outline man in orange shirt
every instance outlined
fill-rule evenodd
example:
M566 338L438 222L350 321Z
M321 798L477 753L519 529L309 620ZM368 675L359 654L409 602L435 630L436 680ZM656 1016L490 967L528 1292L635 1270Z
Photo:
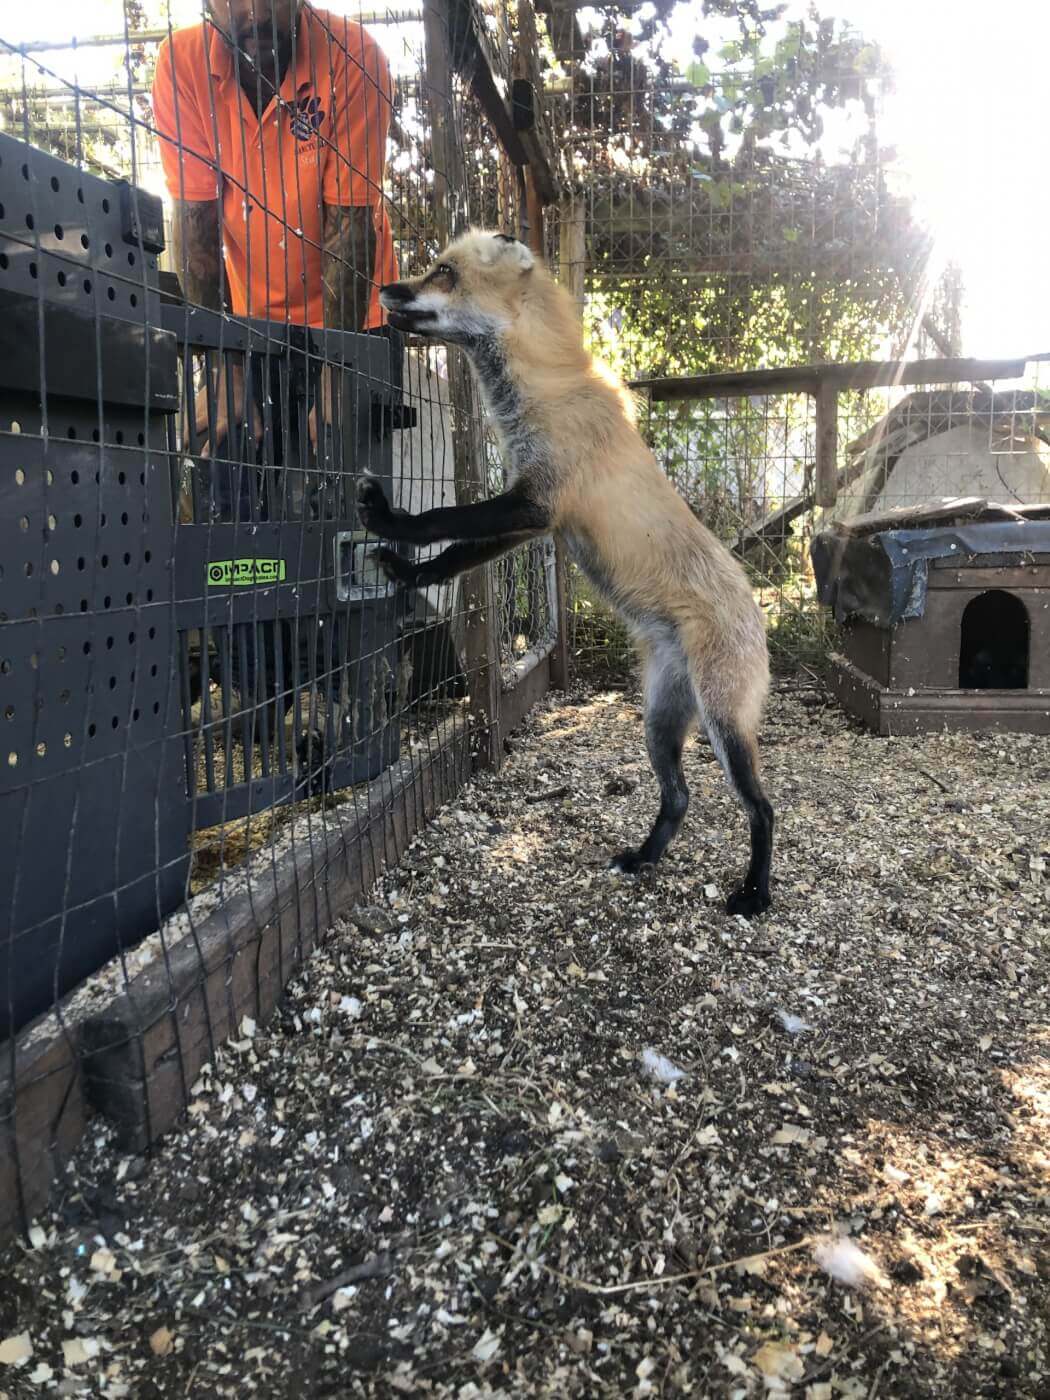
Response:
M185 296L194 304L231 313L341 330L374 330L385 323L377 288L398 278L391 231L381 199L392 89L388 63L371 37L358 24L296 0L206 0L209 18L201 24L175 32L159 50L153 90L153 111L167 183L174 201L174 259ZM215 397L215 437L226 436L227 387L220 380ZM207 394L200 392L196 413L200 433L207 428ZM240 407L243 397L243 375L234 368L233 402ZM259 435L258 409L253 406L253 430Z
M153 110L165 175L174 203L173 257L184 295L191 304L236 315L345 331L377 331L385 326L377 289L398 279L391 232L381 198L392 90L389 67L379 47L359 25L298 0L208 0L205 22L173 33L160 47L154 81ZM282 407L274 363L269 384L257 384L252 403L245 404L244 372L232 355L211 386L214 411L209 424L208 386L199 391L195 406L196 432L211 437L199 455L209 458L237 424L247 426L258 443L263 434L259 394L271 393L276 413ZM274 651L258 656L254 640L245 644L234 660L234 681L244 703L257 692L257 671L263 669L267 696L280 695L287 710L292 696L292 634L284 640L284 675L278 678ZM248 519L268 512L265 500L254 501L249 472L220 467L214 476L208 466L200 476L208 484L212 517ZM316 781L318 739L309 734L300 737L300 759ZM302 628L300 675L309 676L310 639ZM391 377L400 380L400 338L391 343ZM326 420L331 384L327 374L321 378ZM338 684L338 667L325 680L334 697ZM316 438L316 410L310 410L310 437ZM299 470L292 485L302 487L308 474ZM274 432L275 451L281 452L281 433Z

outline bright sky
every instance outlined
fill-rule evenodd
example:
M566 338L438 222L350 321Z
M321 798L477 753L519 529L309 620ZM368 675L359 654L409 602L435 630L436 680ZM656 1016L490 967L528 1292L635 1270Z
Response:
M943 252L961 265L966 285L964 352L981 356L1005 356L1050 351L1050 184L1046 172L1050 115L1050 0L856 0L824 0L821 10L850 20L866 37L882 45L896 73L896 93L890 97L880 133L885 143L895 145L914 182L914 194L936 231Z
M923 213L936 229L942 254L961 264L967 289L963 350L983 357L1050 351L1050 185L1046 167L1050 119L1050 0L821 0L821 12L850 20L867 38L881 43L898 76L880 131L884 143L896 145ZM53 0L49 6L7 5L0 32L11 41L122 30L123 24L120 0ZM75 60L82 82L112 75L112 52L83 50ZM171 0L172 22L191 22L200 12L200 0ZM41 58L64 73L71 71L70 55L42 54ZM353 0L327 0L331 9L353 13L361 7ZM383 30L393 61L397 59L393 31Z

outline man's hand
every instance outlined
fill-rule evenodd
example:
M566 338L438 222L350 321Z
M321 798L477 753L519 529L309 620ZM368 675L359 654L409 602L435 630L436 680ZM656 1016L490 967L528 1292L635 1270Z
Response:
M315 453L319 453L319 426L333 426L333 409L335 392L334 385L338 367L325 364L321 367L320 380L320 415L317 401L312 405L308 417L308 431L310 444Z
M198 455L205 457L212 456L213 438L216 449L222 443L230 443L232 427L235 439L246 426L254 443L258 444L262 440L263 428L258 408L254 402L246 406L243 366L235 362L227 366L226 358L218 371L211 370L211 390L214 400L214 423L209 422L209 393L207 384L197 391L194 407L195 430L198 436L203 438ZM230 414L231 404L234 417L231 425Z

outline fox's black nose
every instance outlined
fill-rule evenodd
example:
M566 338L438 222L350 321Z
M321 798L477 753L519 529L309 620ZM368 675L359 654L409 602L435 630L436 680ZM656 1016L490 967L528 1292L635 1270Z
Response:
M381 287L380 292L381 300L388 305L391 303L411 301L415 295L413 291L407 284L403 283L388 284Z

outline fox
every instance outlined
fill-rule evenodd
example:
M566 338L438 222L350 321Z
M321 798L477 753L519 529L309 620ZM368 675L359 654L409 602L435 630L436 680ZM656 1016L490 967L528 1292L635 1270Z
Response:
M770 682L765 624L743 569L721 542L700 522L660 467L637 428L634 398L620 380L586 350L576 304L525 243L506 233L473 230L452 242L421 276L380 287L380 298L390 324L401 332L461 347L468 359L505 457L506 489L489 500L410 513L391 506L378 479L364 475L357 485L358 520L384 544L375 552L379 568L397 586L416 590L446 581L550 532L624 621L641 656L645 739L661 802L651 830L640 846L618 852L611 868L630 876L658 863L683 823L690 799L682 762L685 740L699 723L749 821L750 858L746 874L727 899L726 912L751 919L769 909L774 815L759 778L758 733ZM438 555L419 562L388 546L448 543Z

